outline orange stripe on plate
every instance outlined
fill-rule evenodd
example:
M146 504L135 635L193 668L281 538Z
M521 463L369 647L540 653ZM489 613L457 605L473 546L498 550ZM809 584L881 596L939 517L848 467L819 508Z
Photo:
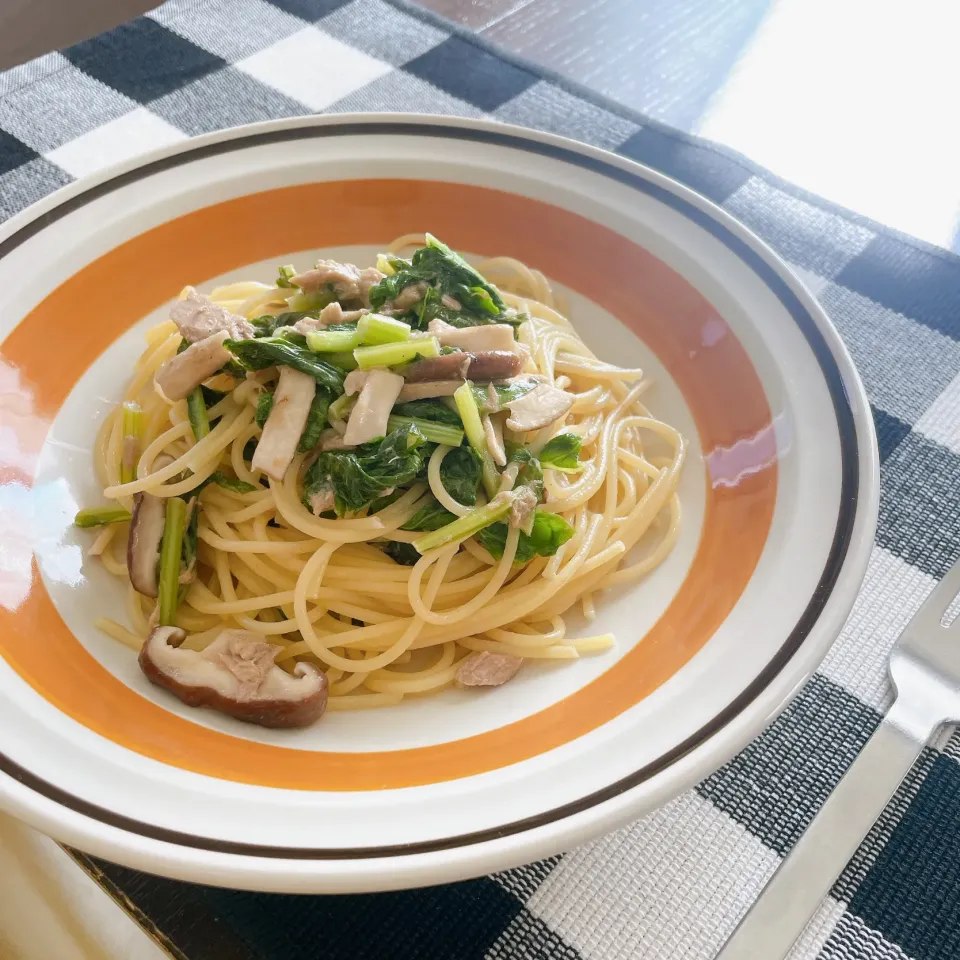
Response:
M406 232L431 230L456 248L516 257L563 282L618 317L657 354L679 386L694 415L704 454L770 434L771 414L760 382L742 346L710 303L680 276L648 252L605 227L543 202L485 188L429 181L369 180L300 185L230 200L175 219L134 238L85 267L47 297L12 332L0 349L3 361L20 373L22 403L33 397L34 415L21 419L21 449L35 449L71 389L94 360L132 324L177 294L183 285L298 249L384 242ZM314 752L256 743L210 730L174 714L135 693L106 671L67 630L36 572L28 595L16 611L0 610L0 653L27 682L64 713L116 743L164 763L214 777L268 786L312 790L366 790L414 786L474 775L536 756L597 728L639 702L672 676L708 641L736 603L753 572L767 538L776 499L777 469L768 444L746 442L737 484L709 485L702 537L690 571L666 612L643 640L602 676L562 701L510 725L458 741L407 750L351 754Z

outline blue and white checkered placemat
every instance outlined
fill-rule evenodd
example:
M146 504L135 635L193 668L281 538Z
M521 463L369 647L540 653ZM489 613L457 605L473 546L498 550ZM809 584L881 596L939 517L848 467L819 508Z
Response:
M192 960L280 960L357 958L495 960L709 960L870 734L890 700L884 661L894 639L936 581L960 553L960 258L893 233L793 189L727 151L682 136L539 72L396 0L171 0L148 16L0 75L0 218L11 215L62 184L143 150L230 125L319 111L398 110L491 117L561 133L638 159L701 191L751 227L784 256L821 301L850 348L872 399L882 458L880 526L866 581L849 623L815 678L762 737L698 788L630 827L566 855L490 878L428 890L370 896L296 898L194 888L99 863L103 882L114 885ZM960 953L960 750L929 750L808 929L793 957L838 960L956 960Z

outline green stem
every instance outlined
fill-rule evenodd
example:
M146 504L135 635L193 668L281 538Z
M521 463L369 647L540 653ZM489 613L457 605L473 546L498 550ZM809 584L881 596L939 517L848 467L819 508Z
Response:
M357 369L358 365L356 360L352 352L335 352L327 355L326 358L329 363L339 368L346 370L352 370Z
M103 506L99 507L81 509L75 516L74 524L78 527L85 528L103 525L130 520L131 514L125 508L114 506Z
M512 493L499 495L488 504L474 509L448 524L417 539L412 544L417 551L422 554L446 545L464 540L491 525L501 521L508 515L514 498Z
M136 479L136 469L140 457L143 425L143 416L140 406L134 402L125 402L122 409L122 430L123 438L121 450L120 477L121 483L129 483Z
M409 325L399 320L378 314L364 314L358 321L357 330L362 343L372 345L406 341L410 339L411 329Z
M453 447L457 447L462 444L464 437L464 432L460 429L451 425L423 419L396 415L391 415L388 420L388 429L392 431L405 426L412 425L416 427L428 441Z
M439 356L440 352L439 342L436 337L418 337L399 342L359 347L354 350L354 356L360 369L364 370L380 366L395 366L414 360L417 356L430 358Z
M186 518L186 502L178 497L169 497L166 503L166 516L160 556L159 587L158 592L159 624L163 626L175 626L175 617L179 599L179 579L181 568L181 557Z
M361 341L357 330L319 330L306 333L306 342L309 349L315 352L330 353L348 352L357 347Z
M188 416L195 439L199 441L210 433L210 425L206 405L201 387L197 386L187 398Z
M466 381L454 394L454 399L463 424L468 442L480 458L482 467L481 478L488 497L493 498L499 489L500 477L488 448L479 409L476 402L470 381Z

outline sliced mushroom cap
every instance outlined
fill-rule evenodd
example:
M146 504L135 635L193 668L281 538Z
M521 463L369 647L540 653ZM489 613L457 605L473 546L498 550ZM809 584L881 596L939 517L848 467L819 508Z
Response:
M134 495L134 504L129 529L127 551L127 564L130 581L135 590L145 596L156 598L158 594L158 559L164 530L166 508L164 499L141 492Z
M226 363L233 357L223 344L231 337L230 332L223 330L191 345L184 351L172 357L155 373L155 382L166 398L172 402L185 398L205 380L211 377Z
M343 439L346 444L351 445L363 444L386 434L390 413L404 384L403 378L384 368L374 368L369 371L359 395L356 403L350 413Z
M470 352L485 351L498 351L515 352L516 342L513 329L509 324L491 324L462 328L458 328L440 319L435 319L428 325L428 333L437 336L441 346L457 347Z
M307 421L316 390L316 382L311 376L287 366L282 366L272 406L252 459L252 469L261 470L278 482L282 480L296 453L297 446Z
M461 661L455 675L455 683L462 687L487 686L499 686L511 679L521 667L523 660L510 654L494 653L487 651L482 651L471 654Z
M368 371L356 369L348 372L344 380L344 392L347 396L351 396L359 392L363 387L367 379Z
M444 381L428 381L413 383L406 383L398 396L398 403L404 403L416 400L448 396L452 396L460 386L459 381L448 380Z
M506 404L510 411L510 416L506 423L507 427L517 433L523 433L543 428L551 424L568 413L574 402L574 398L564 391L545 383L541 383L532 390L517 399L510 401Z
M319 719L327 706L328 684L325 676L309 663L298 663L292 676L274 664L274 656L280 648L265 642L259 634L241 630L223 630L204 651L187 650L180 647L187 635L180 628L159 626L152 630L139 655L140 667L151 682L169 691L189 706L206 706L246 722L273 728L305 727Z

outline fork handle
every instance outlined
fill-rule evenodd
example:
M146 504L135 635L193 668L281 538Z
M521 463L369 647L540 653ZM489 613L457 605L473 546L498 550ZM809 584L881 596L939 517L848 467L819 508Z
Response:
M820 810L787 856L717 956L715 960L783 960L885 807L939 725L931 724L929 729L910 722L900 723L897 702L881 723Z

